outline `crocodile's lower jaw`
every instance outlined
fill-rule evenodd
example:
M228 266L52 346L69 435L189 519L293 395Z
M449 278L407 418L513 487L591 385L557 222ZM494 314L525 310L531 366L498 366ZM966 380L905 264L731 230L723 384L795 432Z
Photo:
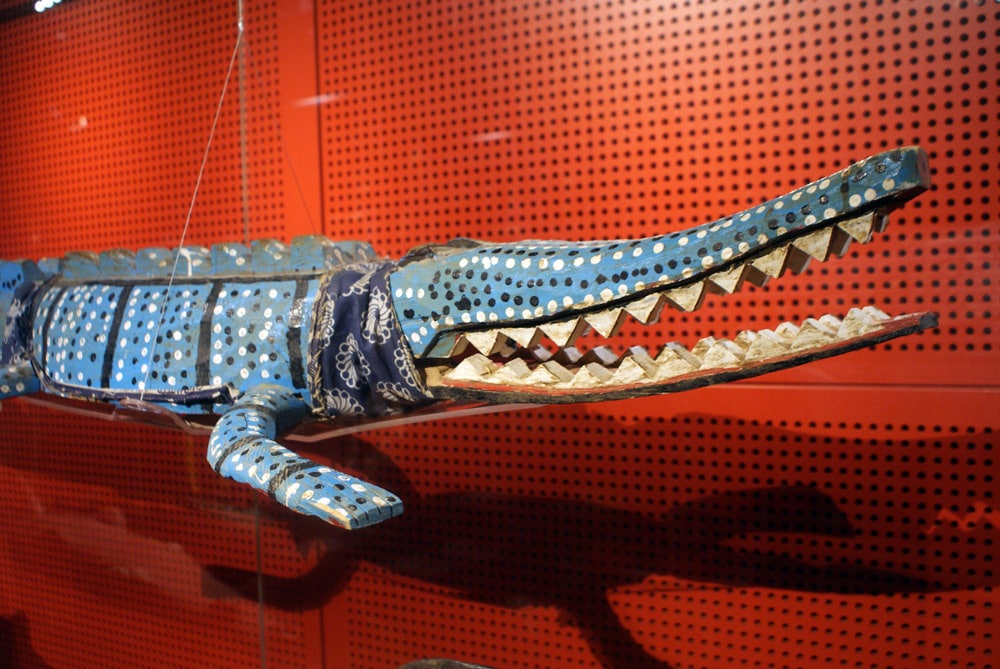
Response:
M892 317L872 306L850 310L843 319L830 315L807 319L801 324L783 323L772 330L744 331L731 340L707 337L689 349L677 343L669 343L654 355L639 347L632 347L618 357L599 347L581 355L574 349L563 349L550 356L541 349L526 357L488 357L479 352L469 355L454 367L434 366L425 369L427 385L436 397L457 399L551 403L607 400L679 391L756 376L837 355L936 326L936 316L927 312Z

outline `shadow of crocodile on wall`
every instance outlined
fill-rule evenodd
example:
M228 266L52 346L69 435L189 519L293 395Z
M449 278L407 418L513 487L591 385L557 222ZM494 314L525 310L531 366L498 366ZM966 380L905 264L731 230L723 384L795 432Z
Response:
M478 602L505 607L538 606L558 608L583 634L595 656L604 667L666 669L669 664L651 654L630 635L608 601L608 592L659 575L734 588L768 588L805 592L875 595L933 590L932 584L906 574L867 566L867 560L808 563L777 552L734 547L729 540L752 533L790 533L843 538L856 534L852 524L829 496L809 485L788 485L723 491L678 503L658 515L634 512L590 501L545 498L489 492L452 492L422 497L396 482L408 503L403 517L359 533L338 533L312 568L297 577L263 576L264 603L291 611L321 606L348 583L353 569L361 560L413 579L445 587ZM255 601L258 591L257 573L210 565L206 569L206 595L224 597L235 593ZM353 446L369 466L384 456L359 441Z

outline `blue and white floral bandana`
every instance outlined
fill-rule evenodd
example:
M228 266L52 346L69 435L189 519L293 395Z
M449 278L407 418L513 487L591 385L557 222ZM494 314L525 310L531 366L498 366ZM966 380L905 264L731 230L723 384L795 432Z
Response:
M348 416L376 416L394 413L406 406L423 403L432 397L420 380L390 301L389 276L397 265L391 261L355 263L325 276L320 284L316 299L308 355L308 378L316 413L329 417Z
M43 281L26 281L17 287L10 305L6 314L0 313L0 322L4 323L2 346L0 350L0 362L10 364L27 358L30 346L31 332L31 314L36 296L44 285Z

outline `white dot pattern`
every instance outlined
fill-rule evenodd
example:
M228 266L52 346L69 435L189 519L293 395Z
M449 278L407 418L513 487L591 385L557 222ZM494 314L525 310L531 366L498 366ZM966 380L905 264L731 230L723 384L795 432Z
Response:
M54 313L48 333L48 375L57 382L93 388L99 387L112 318L121 294L121 287L89 284L70 287L58 297L58 301L53 305ZM36 328L41 325L36 320Z
M49 287L40 295L32 332L34 355L48 377L59 384L84 388L126 391L166 391L182 393L200 387L229 384L241 391L263 382L294 388L307 394L303 375L293 373L292 355L298 356L299 370L305 365L302 357L308 349L311 306L318 279L300 278L251 282L207 280L174 284L169 290L162 281L95 283ZM295 342L289 342L290 329Z
M195 364L197 360L199 321L207 290L205 285L179 285L172 287L168 300L165 286L138 285L130 289L122 319L114 355L110 387L114 389L133 389L149 375L146 390L186 390L195 386Z

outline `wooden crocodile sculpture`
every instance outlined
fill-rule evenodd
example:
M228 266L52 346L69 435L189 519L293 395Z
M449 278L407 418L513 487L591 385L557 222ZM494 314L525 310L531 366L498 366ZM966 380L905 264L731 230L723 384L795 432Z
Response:
M843 255L852 242L865 243L885 226L887 213L930 187L928 160L921 148L907 147L880 154L754 208L688 230L643 239L581 242L535 241L507 244L463 240L415 249L399 261L379 258L368 244L304 236L287 245L274 241L195 247L69 254L59 260L0 262L0 312L7 315L0 365L0 399L38 392L111 405L122 411L161 406L189 421L218 414L209 442L208 461L219 474L251 485L291 509L352 530L401 514L403 502L391 492L300 456L275 441L306 418L327 421L390 417L416 409L430 412L463 403L549 403L595 401L671 392L749 377L839 354L937 325L929 312L891 317L873 307L853 309L842 319L829 315L767 330L745 331L732 340L705 338L690 350L671 342L654 355L636 346L617 356L601 345L582 354L573 343L589 330L611 338L627 313L645 325L656 321L665 305L689 312L699 308L706 293L734 293L744 281L760 286L788 270L801 273L810 260Z

